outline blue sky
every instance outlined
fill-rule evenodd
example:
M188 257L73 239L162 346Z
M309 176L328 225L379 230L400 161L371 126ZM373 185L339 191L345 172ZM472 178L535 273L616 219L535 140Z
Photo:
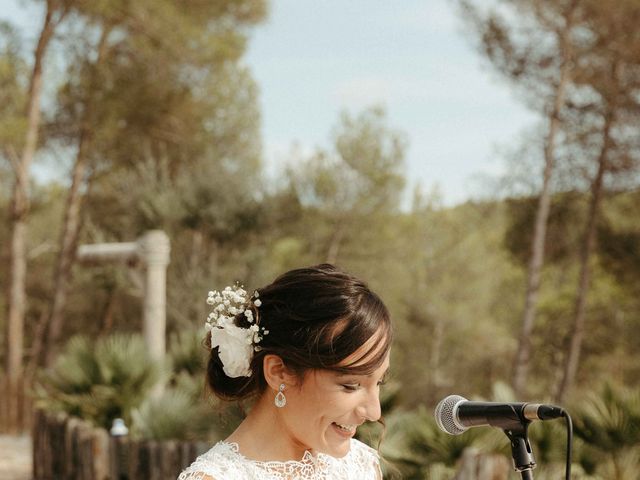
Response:
M272 171L289 158L293 144L303 151L330 147L330 132L343 108L354 113L372 105L383 105L387 111L390 125L404 132L409 140L405 172L411 185L419 182L428 191L436 185L445 204L453 204L486 192L478 178L503 172L503 164L496 147L515 144L519 132L533 123L536 118L518 102L508 85L487 67L464 31L450 0L272 0L269 19L253 31L245 61L250 67L259 86L265 161ZM41 22L39 11L32 6L27 11L22 0L1 0L0 18L8 19L27 29L31 41Z

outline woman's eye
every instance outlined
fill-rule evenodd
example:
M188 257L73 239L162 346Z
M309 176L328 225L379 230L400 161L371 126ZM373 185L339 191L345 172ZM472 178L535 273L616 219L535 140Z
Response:
M356 391L360 388L359 384L342 384L342 387L349 391Z

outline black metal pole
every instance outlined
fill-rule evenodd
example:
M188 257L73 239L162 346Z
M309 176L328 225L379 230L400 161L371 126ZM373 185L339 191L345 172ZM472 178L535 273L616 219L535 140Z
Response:
M520 472L523 480L533 480L533 474L531 469L527 469Z

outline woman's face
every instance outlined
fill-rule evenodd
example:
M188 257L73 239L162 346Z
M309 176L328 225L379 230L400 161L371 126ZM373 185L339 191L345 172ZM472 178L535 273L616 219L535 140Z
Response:
M286 432L296 447L315 452L321 452L336 457L344 457L349 451L351 438L355 435L357 427L366 421L377 421L381 415L379 396L379 390L389 367L389 353L381 365L370 375L343 374L327 370L310 370L299 385L285 389L287 403L281 412ZM352 357L346 358L344 363L348 364L351 358L359 358L359 352L355 352Z

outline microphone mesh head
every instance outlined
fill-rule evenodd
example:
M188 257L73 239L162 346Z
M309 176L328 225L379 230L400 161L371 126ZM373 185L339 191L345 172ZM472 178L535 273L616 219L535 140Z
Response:
M450 395L439 402L435 409L435 419L439 428L445 432L452 435L459 435L468 429L461 425L456 418L457 408L460 403L468 400L458 395Z

